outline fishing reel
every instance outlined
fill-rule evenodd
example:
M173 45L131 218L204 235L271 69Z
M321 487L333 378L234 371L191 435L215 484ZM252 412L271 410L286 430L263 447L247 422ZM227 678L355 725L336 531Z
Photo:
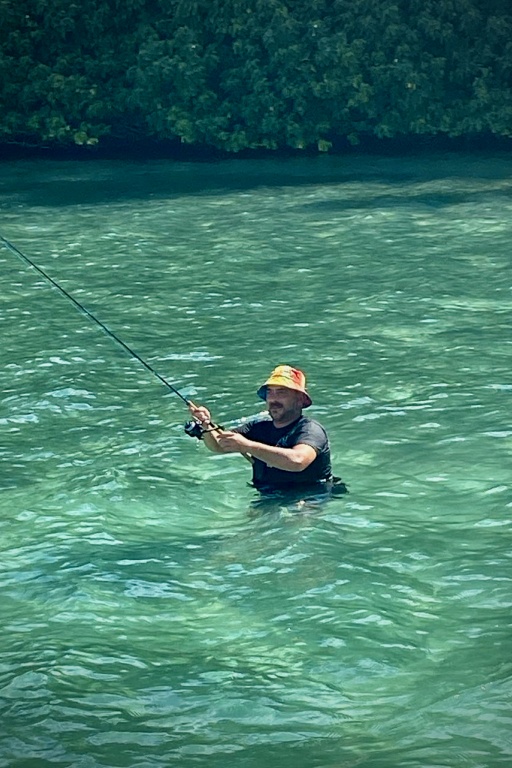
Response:
M215 424L211 422L204 426L196 420L190 420L185 424L184 429L185 433L189 436L201 440L204 434L205 433L224 429L219 425Z
M204 430L200 423L194 420L189 420L184 426L184 430L187 435L194 438L201 440L203 436Z

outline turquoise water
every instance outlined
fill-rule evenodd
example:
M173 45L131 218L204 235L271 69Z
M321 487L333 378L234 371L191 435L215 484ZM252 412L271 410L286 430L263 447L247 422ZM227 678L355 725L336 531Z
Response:
M512 159L508 156L449 156L410 158L338 158L210 164L21 162L4 165L0 189L1 232L187 396L210 407L216 420L225 425L262 410L254 391L275 364L288 362L306 370L314 405L310 410L329 430L335 469L351 492L306 515L284 506L253 515L249 465L237 456L214 457L182 431L188 414L183 403L12 253L1 247L1 547L0 766L263 768L508 768L512 763L511 332Z

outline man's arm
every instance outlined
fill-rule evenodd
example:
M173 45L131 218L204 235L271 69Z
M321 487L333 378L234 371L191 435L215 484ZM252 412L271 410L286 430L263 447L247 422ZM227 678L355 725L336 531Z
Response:
M312 446L300 443L291 448L286 448L268 445L251 440L238 433L229 431L220 431L215 439L221 453L247 453L271 467L291 472L300 472L307 468L316 458L317 452Z
M291 448L275 447L251 440L236 432L220 429L211 429L211 416L209 410L205 407L189 403L189 409L193 417L200 423L204 430L203 441L210 451L221 454L234 453L239 453L249 460L253 457L262 461L269 466L286 471L295 472L300 472L307 468L316 458L317 452L312 446L302 443L297 444Z

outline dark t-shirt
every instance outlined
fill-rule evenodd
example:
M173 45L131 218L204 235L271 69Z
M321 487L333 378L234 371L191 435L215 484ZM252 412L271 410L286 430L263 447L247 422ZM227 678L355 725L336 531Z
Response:
M316 421L302 415L298 420L283 428L276 428L270 418L253 420L241 425L234 430L251 440L272 446L291 448L299 444L307 444L315 449L317 456L309 466L300 472L291 472L268 466L262 461L258 459L253 459L253 485L260 490L265 490L293 488L315 485L330 479L331 475L330 447L325 429Z

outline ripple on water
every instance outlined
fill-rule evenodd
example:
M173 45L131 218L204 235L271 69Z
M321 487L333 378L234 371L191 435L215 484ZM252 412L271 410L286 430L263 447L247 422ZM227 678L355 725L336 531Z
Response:
M6 258L1 319L5 328L0 461L2 552L0 568L3 638L0 680L3 696L0 762L102 766L225 765L227 760L252 768L264 765L383 766L463 765L508 768L512 753L510 738L510 463L508 325L510 215L504 159L452 158L414 158L244 164L191 165L160 162L145 164L37 164L6 166L16 204L6 201L8 235L186 396L208 404L223 425L261 410L254 391L275 364L288 361L305 369L314 403L310 413L328 427L335 467L351 492L303 515L283 503L255 515L249 467L235 457L213 457L183 433L186 407L30 271Z

